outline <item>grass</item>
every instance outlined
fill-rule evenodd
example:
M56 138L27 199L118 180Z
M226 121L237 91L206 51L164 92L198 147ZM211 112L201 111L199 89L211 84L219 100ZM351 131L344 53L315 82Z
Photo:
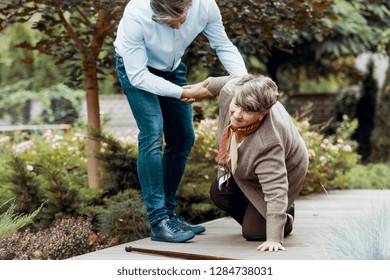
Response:
M322 255L322 259L331 260L390 260L390 227L389 206L382 204L371 207L371 211L365 211L359 218L345 219L348 222L338 223L332 229L330 235L326 236L326 241L324 245L324 254Z
M2 214L0 216L0 240L5 237L11 235L21 228L27 225L32 222L35 217L39 212L42 206L38 209L36 210L32 213L27 215L17 214L15 212L16 205L13 201L8 209ZM11 201L9 201L0 206L1 209L3 207Z

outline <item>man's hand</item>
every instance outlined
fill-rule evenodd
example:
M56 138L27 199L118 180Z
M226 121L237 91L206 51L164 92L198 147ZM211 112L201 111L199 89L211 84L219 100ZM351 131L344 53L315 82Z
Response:
M269 251L276 251L280 250L285 251L286 249L279 242L267 241L257 247L257 250L263 252L268 250Z
M207 87L209 83L209 79L207 79L202 82L196 84L183 86L183 92L181 97L180 100L189 103L193 103L193 102L201 100L205 98L213 96Z

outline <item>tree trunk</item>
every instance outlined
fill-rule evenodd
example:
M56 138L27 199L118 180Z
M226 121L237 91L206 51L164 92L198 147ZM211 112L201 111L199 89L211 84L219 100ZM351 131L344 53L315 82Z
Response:
M96 63L90 61L96 61L95 59L87 58L84 60L86 95L86 100L88 120L88 125L90 129L101 131L100 118L100 113L98 93L97 68ZM100 161L94 157L94 153L100 151L100 142L96 140L92 139L88 137L87 142L88 162L87 160L88 182L90 188L101 188L100 181Z
M378 100L377 108L374 122L375 126L371 136L371 150L370 161L376 163L385 163L390 164L390 124L388 120L390 111L390 65L387 70L386 79L380 96ZM387 49L387 59L390 59L390 45Z

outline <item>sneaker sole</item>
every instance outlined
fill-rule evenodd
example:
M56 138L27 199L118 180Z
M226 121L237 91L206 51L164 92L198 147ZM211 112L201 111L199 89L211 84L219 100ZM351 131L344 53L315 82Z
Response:
M177 238L169 240L163 239L156 237L150 237L152 241L170 242L175 243L182 243L192 239L195 237L195 234L191 236L186 236L179 238Z
M194 229L194 230L191 231L195 234L200 234L204 232L205 232L206 228L201 228L197 230Z

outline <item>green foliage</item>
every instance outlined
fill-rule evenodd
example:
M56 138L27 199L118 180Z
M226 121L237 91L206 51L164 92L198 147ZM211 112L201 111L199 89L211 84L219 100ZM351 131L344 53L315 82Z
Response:
M33 98L37 96L36 92L31 91L27 89L31 83L30 81L21 81L14 84L8 86L0 87L0 117L9 116L11 117L11 124L26 123L30 122L30 105Z
M7 164L10 168L6 171L3 183L12 185L11 190L12 194L15 198L15 202L17 206L16 209L18 213L24 213L28 214L33 212L36 209L42 204L44 203L44 199L42 191L39 180L36 174L28 170L29 167L26 163L21 157L17 156L10 156L9 162Z
M196 134L195 142L190 155L189 160L195 162L201 163L207 161L215 164L217 155L216 147L216 143L218 120L216 119L204 119L199 122L195 124L195 136Z
M371 163L366 165L357 165L351 168L351 169L348 173L350 180L349 187L352 189L390 189L390 166L387 164L375 164Z
M0 188L5 193L15 197L16 206L16 211L20 213L31 213L36 209L44 202L46 202L38 215L34 221L32 227L37 228L48 227L56 219L89 212L87 209L92 202L88 200L88 196L80 194L82 189L87 187L87 183L85 161L85 148L84 137L81 133L55 134L48 130L43 136L28 136L30 140L23 140L19 143L8 144L2 155L5 158L1 161L2 165L0 168L3 172L0 174L3 184Z
M41 94L43 106L44 108L41 114L40 118L40 122L47 124L69 124L74 125L77 120L78 120L81 109L82 98L85 97L81 91L75 91L64 85L56 85L44 90Z
M188 160L184 176L177 194L176 200L177 204L176 211L186 219L194 223L200 223L218 218L225 214L216 207L210 198L209 191L212 182L216 176L216 162L217 152L215 147L216 143L217 129L218 121L215 119L205 119L196 124L195 129L196 139Z
M24 41L17 45L18 47L29 50L36 50L42 53L53 56L58 64L63 64L69 80L69 84L78 85L83 81L83 74L88 71L89 66L99 63L100 73L109 68L112 73L113 69L111 59L107 54L112 54L112 44L115 30L123 11L126 1L97 1L80 3L78 0L65 1L44 2L37 0L26 2L20 1L4 4L1 10L0 25L3 28L17 22L24 22L29 21L34 31L39 32L35 42ZM91 77L97 81L97 73L95 72ZM84 59L84 66L82 62Z
M331 136L326 137L320 133L320 130L310 126L309 122L304 120L297 123L298 127L307 147L309 155L309 165L308 172L301 194L305 195L310 193L323 191L323 189L330 190L344 188L348 188L350 180L348 172L352 167L356 165L359 159L359 155L355 152L357 143L350 139L357 126L357 121L345 118L335 133Z
M111 196L128 189L140 189L140 186L137 173L137 147L134 145L119 141L111 135L98 132L99 131L90 131L90 137L96 139L102 143L102 148L100 152L95 153L95 157L101 161L101 171L102 173L100 179L102 185L104 189L105 194Z
M16 206L15 202L11 202L10 206L9 206L5 212L0 215L0 240L4 239L3 238L13 234L19 230L32 222L39 212L41 208L42 207L40 207L29 215L25 215L17 214L15 212ZM0 205L0 209L6 206L9 203L4 203L6 204Z
M83 93L80 91L75 91L64 85L59 84L45 89L40 92L31 91L26 89L31 88L32 80L24 80L14 84L0 88L0 117L10 116L12 124L28 124L34 122L34 123L55 124L69 124L73 125L78 121L82 103ZM43 106L43 110L37 118L31 121L31 104L34 99L39 100Z
M15 49L15 45L16 45L24 41L34 44L40 36L39 32L33 31L30 23L18 23L8 28L1 33L0 34L0 39L2 43L2 47L0 49L0 66L2 70L0 73L0 86L8 86L16 84L22 81L29 80L29 87L25 90L34 91L38 91L43 88L49 87L58 83L63 83L63 67L60 65L55 65L53 59L49 56L40 54L36 51L31 51L24 49Z
M150 232L150 228L141 194L139 190L128 189L109 198L107 202L107 206L97 217L99 230L103 235L107 235L115 238L115 242L118 244L124 243L147 237Z

